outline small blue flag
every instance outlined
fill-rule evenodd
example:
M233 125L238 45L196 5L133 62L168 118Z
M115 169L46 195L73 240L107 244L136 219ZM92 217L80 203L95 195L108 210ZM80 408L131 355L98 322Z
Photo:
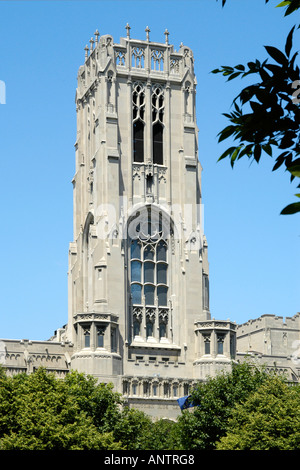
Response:
M190 399L191 395L187 395L187 396L182 397L178 399L177 400L178 404L182 411L183 410L187 408L195 406L191 400Z

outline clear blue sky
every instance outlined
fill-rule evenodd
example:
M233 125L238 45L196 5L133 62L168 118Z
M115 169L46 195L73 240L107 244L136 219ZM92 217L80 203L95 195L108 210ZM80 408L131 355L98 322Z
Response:
M0 236L1 252L0 289L0 338L49 339L54 330L67 322L67 288L68 246L72 238L72 178L74 174L74 145L76 134L75 92L77 71L84 60L84 47L98 27L100 34L112 34L115 42L126 35L125 24L130 23L132 38L144 39L146 26L151 27L150 40L163 42L165 28L170 32L169 41L178 49L181 42L194 50L197 79L197 118L199 130L200 159L203 167L202 182L205 221L204 230L208 240L210 269L211 312L213 317L242 323L266 313L291 317L299 311L299 253L300 231L299 216L279 216L281 209L294 200L295 187L282 169L272 174L273 161L269 156L259 164L242 161L232 170L228 161L216 162L228 144L217 145L217 134L227 123L221 113L229 111L232 100L246 83L239 80L227 83L222 76L209 74L211 70L221 65L236 65L256 58L266 59L265 44L283 48L286 36L296 20L295 14L284 19L283 10L275 7L279 0L271 0L267 6L263 0L230 0L224 9L216 0L155 1L95 0L86 1L0 1L0 79L6 83L6 104L0 104L0 203L1 225Z

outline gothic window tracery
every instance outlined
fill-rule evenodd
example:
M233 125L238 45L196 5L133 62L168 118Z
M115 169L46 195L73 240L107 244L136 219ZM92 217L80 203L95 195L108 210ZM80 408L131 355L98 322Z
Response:
M163 164L163 134L164 102L164 97L163 88L159 85L154 85L152 91L152 115L153 137L153 164Z
M167 270L168 266L167 257L167 242L160 237L154 240L151 236L145 237L142 234L131 242L131 296L133 305L139 305L154 306L156 297L158 301L158 306L167 306ZM149 316L149 321L152 321L152 317ZM138 315L135 320L139 322Z
M125 52L120 50L117 50L115 54L116 60L116 65L119 66L125 66Z
M167 326L169 317L169 313L167 309L161 309L159 313L159 335L160 339L162 338L166 338L167 336Z
M175 59L173 57L170 61L170 70L171 74L178 74L180 69L178 68L180 67L179 64L179 59Z
M211 342L210 334L206 334L208 335L203 335L204 339L204 354L210 354L210 340Z
M144 84L140 82L136 82L133 86L132 96L133 142L133 161L139 163L143 163L145 158L144 151L144 139L146 122L145 121L146 108L145 95L145 88ZM150 105L151 107L152 133L152 158L153 164L163 165L163 143L164 121L164 111L165 107L164 100L164 91L162 85L156 84L152 86L151 101ZM147 125L151 125L149 122Z
M101 326L98 326L97 329L97 347L104 347L104 341L105 327Z
M152 70L159 71L163 71L164 69L164 55L162 50L156 49L158 50L153 49L151 52L151 66Z
M85 348L89 348L90 346L90 329L89 327L85 327L84 330L84 346Z
M225 337L224 334L217 334L217 354L223 355L224 351L224 341Z
M144 162L144 129L145 121L144 123L145 109L145 92L144 85L139 82L134 84L132 97L133 105L133 158L134 162Z
M135 228L130 229L131 235L129 239L129 262L130 264L129 275L133 336L143 336L143 330L146 339L150 337L154 337L158 334L160 338L167 338L168 316L168 243L162 221L162 214L153 214L149 206L145 211L134 219L135 223ZM144 326L145 331L142 328L142 323Z
M133 47L132 50L132 56L131 54L132 60L132 67L137 68L144 68L145 54L145 49L140 47Z

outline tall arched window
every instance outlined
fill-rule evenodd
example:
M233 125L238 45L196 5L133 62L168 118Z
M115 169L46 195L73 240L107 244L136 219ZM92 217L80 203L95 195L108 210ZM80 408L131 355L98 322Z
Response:
M131 302L133 306L145 305L146 306L155 306L157 301L158 307L167 307L168 279L168 245L163 235L161 217L151 219L151 207L143 212L140 218L136 219L137 224L136 229L136 236L132 237L130 241L130 284Z
M144 86L140 82L136 82L133 87L133 93L132 97L133 101L133 158L134 162L144 162L144 131L145 97Z
M153 145L153 163L163 165L163 132L164 100L163 88L159 85L155 85L152 90L152 132L153 134L152 139Z
M131 247L130 272L131 276L130 283L131 299L133 305L155 306L157 297L158 302L158 306L167 306L167 294L168 290L167 275L168 266L167 257L167 243L163 240L157 241L150 238L146 240L138 238L131 241Z

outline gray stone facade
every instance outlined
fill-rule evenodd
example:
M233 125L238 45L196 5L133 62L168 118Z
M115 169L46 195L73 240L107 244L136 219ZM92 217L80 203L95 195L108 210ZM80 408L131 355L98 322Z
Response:
M48 370L54 373L57 377L62 378L70 371L71 357L73 350L73 346L67 343L59 342L55 339L47 341L32 341L27 339L17 340L6 339L0 341L0 363L11 377L19 373L26 373L30 374L40 367L44 367Z
M176 418L180 411L177 399L188 394L194 384L231 367L232 360L243 359L250 353L259 361L267 361L270 366L276 361L281 368L288 368L292 380L299 381L299 366L291 367L297 359L289 344L300 339L299 314L284 323L276 318L265 316L240 326L228 320L212 319L209 308L209 279L208 246L203 230L202 211L201 168L198 152L198 132L196 120L196 82L192 49L182 44L177 52L169 43L167 30L164 43L150 42L150 29L146 28L146 40L132 40L128 24L127 36L116 43L110 35L100 36L97 31L85 50L85 63L79 68L76 94L77 130L75 153L76 166L73 180L74 210L73 240L70 244L68 280L69 292L69 311L66 327L58 329L49 341L0 340L1 362L10 374L21 372L30 373L41 365L63 377L71 369L93 375L100 381L113 383L116 390L123 394L129 405L143 410L154 417Z
M292 317L288 317L284 318L273 315L263 315L257 319L251 320L238 326L237 331L237 360L243 360L247 357L252 359L254 363L267 365L269 369L276 369L281 372L286 374L289 379L293 382L299 382L300 378L300 312Z

